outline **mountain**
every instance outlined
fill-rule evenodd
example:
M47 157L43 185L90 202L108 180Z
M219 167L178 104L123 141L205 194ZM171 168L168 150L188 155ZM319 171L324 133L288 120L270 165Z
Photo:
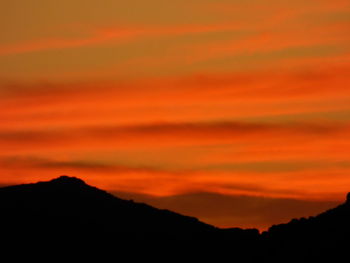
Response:
M72 246L100 248L123 253L135 254L134 250L139 251L144 250L151 251L156 248L171 253L175 251L178 256L190 252L197 256L221 250L233 244L237 245L237 253L241 256L249 245L257 242L259 235L256 229L244 230L238 228L222 229L201 222L196 218L182 215L166 210L157 209L148 205L118 198L104 191L88 185L78 178L63 176L51 181L5 187L0 189L0 226L2 226L1 236L17 246L20 242L23 247L35 244L38 248L50 243L54 248L66 243Z
M106 192L90 186L81 180L76 178L64 176L47 182L41 182L34 184L21 185L2 188L0 190L0 208L3 212L4 216L1 220L7 220L11 222L19 220L19 226L26 229L34 225L42 226L47 224L51 224L57 221L57 226L61 228L64 227L74 228L74 231L81 231L85 229L97 229L102 232L115 232L142 233L153 232L166 233L170 235L177 235L186 233L193 234L204 232L212 232L217 229L210 225L200 222L196 218L185 216L166 210L162 210L154 208L145 204L120 199Z
M288 224L273 225L267 232L263 232L261 236L261 243L264 247L263 251L267 252L264 256L273 262L283 259L284 262L346 262L350 261L348 252L350 244L350 192L345 202L337 207L329 210L316 216L307 218L293 219Z
M123 257L146 260L154 260L160 257L162 261L190 259L197 260L211 260L217 262L226 262L228 258L233 262L325 262L341 262L348 257L347 252L350 242L350 193L344 204L314 217L295 219L286 224L274 225L267 231L260 234L256 229L243 230L238 228L222 229L201 222L195 218L182 215L166 210L158 209L148 205L118 198L104 191L88 185L78 178L63 176L47 182L12 186L0 188L0 211L1 241L5 241L7 247L18 249L31 248L31 251L52 249L55 255L61 255L68 251L73 252L79 251L79 256L98 251L100 256L105 255Z

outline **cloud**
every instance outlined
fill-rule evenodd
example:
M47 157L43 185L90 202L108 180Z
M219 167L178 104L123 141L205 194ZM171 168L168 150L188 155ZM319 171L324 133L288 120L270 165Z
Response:
M163 197L159 197L134 193L116 192L111 192L117 196L126 199L132 199L137 202L143 202L162 209L169 209L187 215L194 216L205 222L222 227L231 227L258 228L261 230L265 230L272 225L289 222L293 218L308 217L322 212L338 205L340 201L316 201L276 198L257 197L251 196L224 195L215 193L193 193Z
M1 157L0 164L0 171L3 183L10 184L32 182L36 180L48 180L56 175L66 174L82 178L92 185L109 190L140 193L158 196L168 196L196 192L210 192L227 195L238 195L261 196L276 198L288 198L308 200L339 200L341 193L346 192L349 181L348 176L350 165L343 167L333 167L327 168L321 167L308 170L288 171L282 171L270 173L264 173L249 171L209 171L205 169L180 169L174 170L165 168L119 163L110 163L87 160L75 160L71 158L57 158L49 159L32 156L12 157Z
M289 115L317 113L337 112L349 110L349 91L346 87L350 80L348 67L331 67L327 69L295 72L259 72L228 74L207 74L195 75L179 78L147 78L131 81L83 83L40 83L26 84L4 83L0 89L2 109L0 116L2 120L0 126L2 130L19 128L23 130L23 123L30 129L34 127L38 129L49 126L54 128L90 126L96 125L107 126L112 124L119 125L140 125L163 122L181 123L240 120L255 118L267 118L280 115Z
M51 150L81 150L134 149L140 148L147 149L165 148L179 146L191 146L229 144L241 144L246 143L245 147L249 149L250 145L255 144L260 144L262 149L265 145L278 145L287 138L292 144L285 142L283 147L293 146L293 143L311 140L310 142L306 142L301 148L305 149L308 145L316 147L315 142L327 145L328 142L333 144L346 142L350 129L349 125L340 123L331 123L327 124L313 123L276 124L260 123L230 122L204 123L163 123L132 126L100 126L92 127L46 130L26 130L0 132L0 142L4 151L22 151L24 150L36 152Z
M3 182L0 187L21 183L31 183L36 181L49 180L56 176L67 174L77 176L96 186L106 189L119 197L149 204L162 209L169 209L187 215L194 216L205 222L222 227L237 227L266 229L273 224L288 222L292 218L314 215L337 205L341 199L341 195L338 201L326 201L327 198L312 201L305 199L293 199L274 197L255 196L257 192L264 196L263 188L250 184L223 184L223 187L228 187L236 191L246 191L246 195L242 195L214 192L204 192L208 187L198 186L198 182L191 180L191 174L169 172L146 168L114 166L84 161L66 161L32 157L13 157L0 159L0 172L4 174ZM177 184L177 190L174 192L174 184ZM183 180L188 184L186 189ZM187 187L192 184L198 187ZM252 192L253 196L247 195ZM221 178L217 178L218 183ZM166 188L169 192L164 192Z
M126 4L118 8L112 8L113 12L120 12L119 16L125 19L116 20L115 13L111 14L106 5L98 8L106 9L100 12L100 20L91 19L96 15L95 9L90 6L90 14L77 12L76 16L71 17L72 13L65 13L65 18L70 17L69 21L63 21L49 17L40 9L34 8L33 12L39 12L39 17L32 15L32 25L26 31L20 25L22 18L5 30L4 43L0 48L0 54L17 54L22 56L3 56L4 62L0 71L3 78L24 79L81 79L85 78L96 79L119 79L124 77L172 75L187 74L195 72L227 72L238 71L296 69L295 62L300 64L296 67L309 69L327 65L330 58L349 55L349 38L347 33L349 26L346 15L350 8L345 1L321 1L316 4L303 1L292 2L270 1L268 5L263 1L255 1L251 4L228 1L179 3L171 7L163 3L151 4L141 1L139 5L145 8L138 19L127 11L123 12L124 8L138 12L142 11ZM41 25L40 15L44 15L51 24ZM71 11L76 7L64 3L61 7ZM164 10L161 14L154 13L160 4ZM323 64L308 61L323 58ZM37 52L46 50L55 52Z
M108 189L151 194L161 196L200 191L234 195L240 194L257 196L261 195L278 198L325 199L336 200L347 187L349 168L349 117L348 67L335 66L320 70L285 72L259 72L227 74L203 74L184 77L146 78L132 81L83 83L83 82L61 84L57 83L10 84L2 86L0 100L2 105L0 129L1 157L22 156L34 156L51 159L33 166L25 165L26 161L18 160L22 165L2 166L1 171L3 181L29 182L35 179L50 179L53 175L69 174L81 177L93 184Z
M157 178L162 176L162 180L158 184L170 184L162 189L157 193L161 195L169 191L173 191L174 184L172 182L180 181L172 172L159 170L147 167L119 165L106 164L92 161L53 158L51 159L43 157L31 156L27 155L25 156L2 156L0 159L0 173L3 175L1 179L3 184L8 185L23 183L31 183L35 181L49 180L56 176L64 174L79 177L83 179L90 184L105 189L110 189L110 187L117 187L117 189L129 189L135 191L147 192L151 189L155 189ZM150 183L144 184L145 180Z
M0 45L0 56L10 55L49 50L84 47L87 46L93 46L105 44L115 45L116 44L124 44L129 42L151 37L161 37L172 36L170 37L192 34L196 34L225 31L240 30L236 25L228 24L223 24L193 25L160 26L146 26L142 25L136 26L112 26L94 29L91 29L87 37L63 38L58 37L54 38L40 39L32 41L4 45Z
M60 170L68 169L75 170L82 172L87 171L90 173L92 172L90 171L99 172L97 171L109 173L128 172L130 171L137 172L147 171L156 173L158 171L155 169L144 167L128 167L124 165L112 165L95 162L80 160L57 160L53 159L41 158L32 156L28 156L20 157L22 156L10 157L8 156L0 158L0 164L2 167L9 168L34 169L55 170L59 169Z

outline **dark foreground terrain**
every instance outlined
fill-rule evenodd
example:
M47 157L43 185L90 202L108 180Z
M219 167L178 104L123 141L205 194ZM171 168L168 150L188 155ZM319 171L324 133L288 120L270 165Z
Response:
M192 217L185 216L166 210L156 209L148 205L120 199L106 192L90 186L76 178L63 176L50 181L0 188L0 219L2 251L12 251L38 253L51 251L51 257L74 253L86 256L99 254L100 259L108 255L109 261L132 262L136 259L146 261L162 259L163 263L175 260L182 262L207 260L216 262L349 262L350 228L350 200L339 206L314 217L293 220L287 224L273 226L267 231L260 234L257 229L222 229L203 223ZM121 259L127 257L127 261Z

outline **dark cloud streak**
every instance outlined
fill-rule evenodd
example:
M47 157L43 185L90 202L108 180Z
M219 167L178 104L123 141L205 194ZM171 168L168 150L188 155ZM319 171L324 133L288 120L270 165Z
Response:
M214 193L205 193L207 192L160 197L132 193L118 192L113 192L114 195L127 199L132 199L138 202L144 202L159 208L168 209L184 214L195 216L208 223L229 227L254 227L258 226L261 229L265 229L274 224L289 222L293 218L306 217L317 214L338 205L341 201L314 201L278 198L271 198L251 196L243 196L225 195Z
M31 142L65 140L79 138L99 138L125 136L152 136L156 135L179 136L204 135L209 136L224 136L247 135L259 133L271 133L276 132L281 134L288 133L323 135L336 134L340 132L349 130L349 125L346 123L331 123L327 124L307 123L294 123L284 124L232 122L208 122L204 123L157 123L148 125L126 126L101 126L76 128L72 129L29 130L0 131L0 141Z

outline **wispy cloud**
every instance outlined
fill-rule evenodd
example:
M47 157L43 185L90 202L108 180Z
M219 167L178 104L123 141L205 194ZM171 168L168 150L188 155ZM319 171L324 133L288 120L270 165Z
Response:
M137 26L112 26L95 29L91 29L91 32L88 32L85 37L67 38L60 37L40 39L32 41L4 45L0 45L0 56L17 54L49 50L71 48L75 48L87 46L92 46L104 44L124 44L129 42L151 37L161 37L172 36L170 37L185 35L225 31L236 31L241 30L238 25L230 24L223 24L193 25L166 26L142 26L144 25Z
M272 225L289 222L293 218L307 217L318 214L339 204L339 202L329 201L316 201L259 197L230 195L223 195L215 193L208 193L204 192L198 193L193 193L163 197L159 197L146 195L141 195L136 193L114 192L115 195L127 199L132 199L138 202L144 202L160 208L164 208L184 214L192 214L205 222L215 225L225 227L230 227L234 226L246 228L258 228L264 231Z
M18 150L33 151L42 151L49 147L49 149L77 149L98 149L159 148L178 146L213 145L220 144L245 143L246 147L253 143L277 144L287 138L291 141L303 141L308 139L317 140L321 146L329 143L345 143L350 130L349 124L318 124L311 123L289 124L229 123L168 123L137 126L121 126L99 127L53 130L44 130L10 131L0 133L0 141L3 149L10 151ZM311 142L304 144L303 148L315 144ZM286 141L285 146L290 144Z
M94 125L132 125L163 122L203 122L215 120L219 122L257 117L284 115L345 111L349 110L349 90L346 88L350 80L348 67L336 67L332 69L325 69L302 72L267 72L263 73L259 72L235 74L203 74L180 78L147 78L136 81L90 83L56 84L39 83L30 85L25 85L4 84L0 91L2 95L0 100L3 107L0 113L2 121L0 125L2 129L13 129L23 127L23 122L29 127L37 127L51 125L56 128L65 126L74 127Z
M5 176L1 179L8 184L19 182L30 182L34 180L42 180L51 178L53 174L67 174L80 177L99 187L112 190L121 191L135 192L159 196L167 196L193 192L210 192L228 195L239 195L264 196L278 198L289 198L315 200L339 199L344 193L349 182L348 174L350 167L341 169L318 169L287 172L266 173L263 175L258 172L227 172L219 171L213 172L202 170L188 170L172 171L160 169L122 165L110 165L79 161L70 161L33 158L7 158L1 158L1 165L0 172ZM332 181L329 181L329 176L332 176Z

